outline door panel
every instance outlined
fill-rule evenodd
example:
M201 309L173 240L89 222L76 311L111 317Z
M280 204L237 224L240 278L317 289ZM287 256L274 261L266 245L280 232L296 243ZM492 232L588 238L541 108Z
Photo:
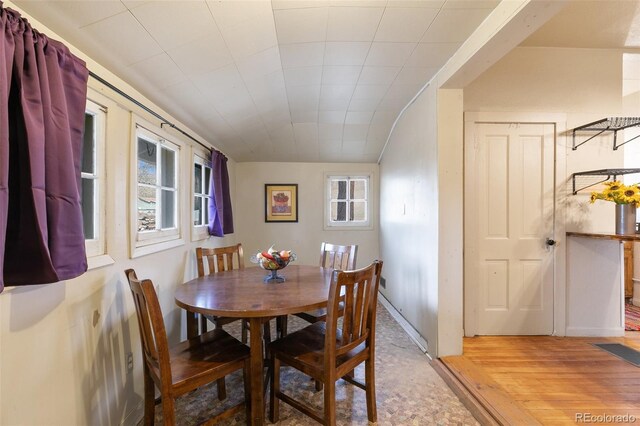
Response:
M476 250L470 251L477 274L467 278L467 285L477 285L478 334L502 335L551 334L553 330L553 252L545 244L546 238L553 236L554 164L554 126L549 124L496 123L476 123L474 190L476 195L467 209L467 214L477 215L476 221L466 222L478 225L474 233Z

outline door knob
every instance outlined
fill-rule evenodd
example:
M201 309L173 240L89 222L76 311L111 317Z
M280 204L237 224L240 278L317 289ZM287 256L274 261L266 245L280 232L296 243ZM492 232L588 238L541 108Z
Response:
M555 246L556 242L555 240L550 238L546 238L546 242L545 242L547 246L551 246L549 247Z

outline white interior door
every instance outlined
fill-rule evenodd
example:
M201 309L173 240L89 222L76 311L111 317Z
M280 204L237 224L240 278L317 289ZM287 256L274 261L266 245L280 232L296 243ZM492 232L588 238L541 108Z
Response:
M465 285L474 287L467 295L474 295L475 300L466 299L466 303L475 303L476 333L482 335L549 335L553 333L554 269L553 247L547 245L547 238L553 239L554 211L554 154L555 139L553 124L507 123L475 123L474 138L471 145L467 143L465 227L466 248L465 259Z

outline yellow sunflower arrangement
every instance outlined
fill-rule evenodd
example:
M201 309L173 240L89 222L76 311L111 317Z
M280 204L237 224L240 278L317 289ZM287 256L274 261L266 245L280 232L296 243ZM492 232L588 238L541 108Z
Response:
M625 185L618 181L605 182L606 188L601 192L592 192L590 198L590 202L593 203L597 200L611 201L617 204L640 204L640 184Z

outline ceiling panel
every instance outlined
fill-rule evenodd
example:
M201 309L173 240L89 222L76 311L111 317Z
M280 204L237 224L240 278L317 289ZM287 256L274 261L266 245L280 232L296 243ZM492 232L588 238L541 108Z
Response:
M169 56L165 53L160 54L138 62L129 67L132 71L132 75L138 76L153 87L161 90L168 86L174 85L187 80L186 76Z
M359 84L356 88L353 95L352 99L355 100L364 99L381 100L385 95L389 89L390 85L371 85Z
M261 18L243 22L236 26L229 28L222 29L221 31L227 46L237 60L247 56L255 54L272 47L277 46L277 40L275 32L275 28L272 20L263 17Z
M436 74L439 68L437 67L412 67L404 66L398 74L396 78L396 82L403 84L423 84Z
M328 123L338 123L340 124L345 123L346 109L341 111L320 111L318 120L319 124Z
M319 139L322 140L342 140L343 134L344 122L338 123L318 123Z
M327 42L325 47L324 56L324 65L363 65L371 46L371 42Z
M284 9L274 11L275 22L277 30L278 42L282 44L314 42L324 41L327 29L327 16L328 10L325 6L320 8Z
M237 69L245 81L252 80L264 75L268 75L282 71L281 61L279 51L275 46L255 54L246 57L236 62Z
M322 66L325 47L325 42L319 42L317 43L299 43L279 46L280 54L283 68L288 68L308 66Z
M327 85L354 85L357 83L362 67L358 66L323 66L322 84Z
M362 72L358 81L359 84L374 85L390 85L395 79L401 69L400 67L386 67L382 66L374 67L364 66Z
M181 2L159 1L144 4L130 11L134 16L157 42L165 50L180 46L202 37L207 34L213 29L218 32L217 28L205 2ZM166 30L171 27L171 31Z
M373 111L364 112L350 111L346 114L346 119L344 120L345 124L369 124L373 117Z
M98 59L107 62L116 62L120 68L162 53L162 49L157 42L134 17L131 13L127 11L83 27L77 35L81 38L85 38L91 46L90 50Z
M374 98L367 99L353 99L349 102L348 111L367 112L371 111L375 111L379 104L381 100Z
M348 101L352 96L355 88L355 84L347 85L341 84L336 85L321 85L320 98L323 99L345 99Z
M326 30L326 41L352 42L364 42L373 40L379 24L384 8L372 7L333 7L329 8L328 23Z
M405 66L412 67L440 68L453 54L459 47L461 43L419 43L405 64Z
M287 68L284 70L284 74L286 85L291 86L320 85L322 81L322 73L323 69L319 65L314 67L305 67Z
M79 28L84 26L118 14L127 10L126 6L120 2L114 1L93 1L89 2L67 1L63 0L55 3L60 13L65 15L68 20L72 23L75 28Z
M387 7L375 37L375 41L398 42L418 42L427 30L439 11L439 9L425 8L409 8Z
M343 134L343 141L366 141L367 134L369 129L369 124L368 123L364 124L345 124Z
M18 5L87 54L135 87L148 98L237 161L376 161L397 115L459 47L464 40L495 7L496 0L255 0L233 1L223 0L101 1L14 0Z
M167 53L182 71L185 75L190 76L206 73L233 63L234 59L228 49L222 35L217 35L209 34L184 45L168 50Z
M365 62L365 65L372 66L403 66L416 47L418 43L388 42L374 42L372 44Z

